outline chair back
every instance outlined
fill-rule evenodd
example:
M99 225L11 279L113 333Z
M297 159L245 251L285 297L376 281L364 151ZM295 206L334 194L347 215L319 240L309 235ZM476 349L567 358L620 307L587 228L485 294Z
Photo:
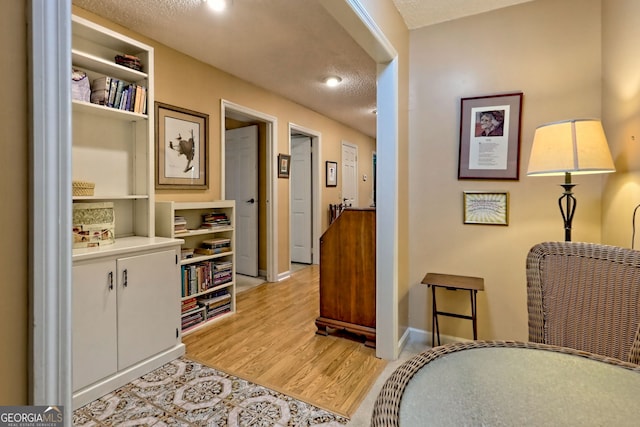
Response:
M526 261L529 341L573 348L634 363L640 364L640 251L600 244L573 242L546 242L535 245L529 252Z

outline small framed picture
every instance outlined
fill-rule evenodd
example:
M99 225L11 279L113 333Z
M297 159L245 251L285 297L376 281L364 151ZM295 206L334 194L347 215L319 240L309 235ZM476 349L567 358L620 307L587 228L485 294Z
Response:
M326 187L336 187L337 185L337 162L331 161L326 161Z
M289 155L283 154L279 154L278 157L278 177L281 178L289 178L290 172L290 162L291 156Z
M509 193L504 192L463 191L463 198L464 224L508 225L508 215Z

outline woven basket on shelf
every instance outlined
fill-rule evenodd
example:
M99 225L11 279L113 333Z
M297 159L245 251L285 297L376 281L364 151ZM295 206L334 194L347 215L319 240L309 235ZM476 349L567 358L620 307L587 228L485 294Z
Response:
M72 181L72 196L94 196L94 191L95 183L90 182L86 181Z

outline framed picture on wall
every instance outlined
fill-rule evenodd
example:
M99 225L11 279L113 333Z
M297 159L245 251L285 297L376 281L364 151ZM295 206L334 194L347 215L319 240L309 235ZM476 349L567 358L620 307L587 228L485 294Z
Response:
M460 142L459 151L458 179L518 180L519 176L521 112L523 93L511 93L510 94L465 98L461 98Z
M463 198L464 224L508 225L508 214L509 192L463 191Z
M156 153L155 157L156 169L155 189L207 189L209 185L208 176L208 158L207 154L209 115L159 102L155 102L155 131Z
M331 161L326 161L326 187L336 187L337 185L337 162Z
M278 177L281 178L289 178L290 172L290 162L291 156L289 155L283 154L279 154L278 157Z

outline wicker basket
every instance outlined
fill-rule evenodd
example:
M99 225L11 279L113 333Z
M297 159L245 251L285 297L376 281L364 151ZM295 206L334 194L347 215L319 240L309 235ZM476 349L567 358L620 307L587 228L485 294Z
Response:
M72 181L72 196L94 196L94 191L95 183L90 182L86 181Z

